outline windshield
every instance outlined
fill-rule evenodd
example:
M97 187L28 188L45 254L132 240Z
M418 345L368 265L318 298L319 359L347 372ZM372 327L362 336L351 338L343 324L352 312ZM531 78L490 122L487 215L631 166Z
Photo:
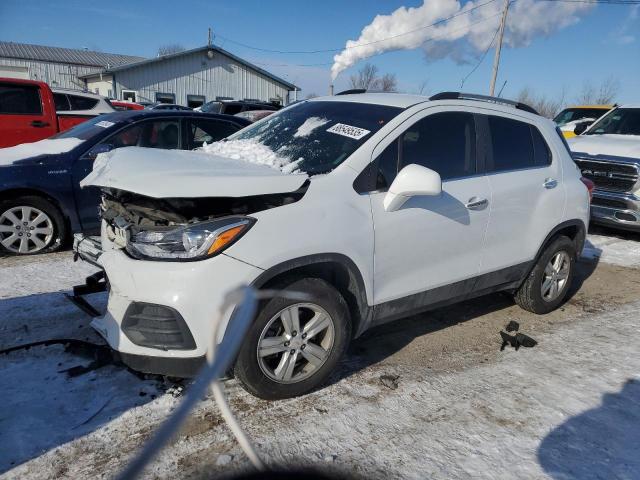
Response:
M597 119L606 113L608 109L584 108L567 108L561 112L555 117L554 122L560 126L562 126L570 122L582 119L587 118Z
M110 114L106 115L100 115L77 125L70 129L57 134L50 138L77 138L83 140L87 140L101 133L104 133L106 128L107 129L120 122L120 118L115 118Z
M202 112L211 113L219 113L221 108L221 103L219 102L208 102L201 106L201 110Z
M312 101L302 103L274 114L257 124L247 127L224 142L226 148L233 147L234 141L239 147L240 152L238 158L242 158L242 150L247 151L247 143L252 143L260 149L266 149L276 155L280 166L289 164L289 171L299 170L310 175L329 172L344 161L379 129L401 112L400 108L387 106L348 102Z
M588 135L609 134L632 135L640 135L640 108L617 108L594 124L585 134Z

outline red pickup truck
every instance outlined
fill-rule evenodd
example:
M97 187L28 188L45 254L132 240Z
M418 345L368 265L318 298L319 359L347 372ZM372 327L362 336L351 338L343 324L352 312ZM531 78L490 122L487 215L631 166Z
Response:
M41 140L68 129L82 122L99 114L115 111L104 98L93 94L69 91L57 90L53 92L46 83L31 80L0 78L0 148Z

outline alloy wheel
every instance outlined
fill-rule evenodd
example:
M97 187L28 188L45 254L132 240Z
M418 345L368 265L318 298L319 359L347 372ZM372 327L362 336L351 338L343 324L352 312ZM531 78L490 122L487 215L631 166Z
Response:
M564 251L560 251L553 256L545 267L541 288L542 297L546 302L551 302L557 299L564 290L569 276L571 265L571 260L568 253Z
M46 213L39 209L34 207L25 205L13 207L3 212L0 216L0 244L7 250L14 253L23 254L28 254L35 253L49 246L53 237L54 230L52 220Z
M335 328L333 319L323 308L318 305L310 303L300 303L286 307L273 316L263 330L259 338L257 350L258 363L263 373L273 380L279 383L297 383L313 375L327 360L332 350L335 338Z

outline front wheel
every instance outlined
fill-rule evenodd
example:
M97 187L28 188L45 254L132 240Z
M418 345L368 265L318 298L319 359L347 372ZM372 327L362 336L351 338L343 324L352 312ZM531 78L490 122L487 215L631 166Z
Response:
M560 236L550 243L539 258L530 274L515 295L515 301L522 309L538 314L548 313L560 306L565 299L573 278L576 255L574 243L568 237Z
M308 278L296 281L286 286L286 290L305 293L310 298L303 302L281 298L273 298L265 304L249 331L239 354L233 373L248 391L258 397L271 400L293 397L307 393L326 381L347 348L351 335L351 323L346 303L338 291L324 280Z
M58 209L48 201L38 196L24 196L18 198L0 201L0 250L16 255L28 255L58 250L64 242L68 233L65 224L64 219Z

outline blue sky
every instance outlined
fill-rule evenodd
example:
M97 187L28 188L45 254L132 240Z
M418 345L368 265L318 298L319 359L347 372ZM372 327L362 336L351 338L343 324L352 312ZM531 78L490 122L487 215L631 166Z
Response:
M224 40L220 36L250 45L269 49L298 50L341 48L348 39L357 39L363 27L371 22L376 14L389 14L401 6L419 6L423 1L360 0L338 1L267 1L239 0L227 2L200 0L182 2L157 0L119 1L101 2L88 0L49 1L3 0L0 4L0 40L76 48L97 49L108 52L154 57L160 45L178 43L188 48L206 45L208 26L218 35L215 42L224 48L273 72L300 86L304 93L324 94L328 91L330 65L306 67L280 65L331 63L334 54L280 54L255 51ZM526 85L536 92L558 97L564 89L569 103L587 80L596 84L611 76L620 83L618 102L640 102L640 17L637 6L598 5L578 22L547 37L536 37L528 47L503 50L498 87L507 81L503 96L514 96ZM370 59L382 72L396 73L401 91L416 91L425 80L427 93L459 89L461 80L472 68L473 64L460 65L449 59L427 62L422 50L387 52ZM467 82L463 90L487 94L493 56L492 50ZM346 88L349 75L364 62L340 74L336 82L336 89Z

